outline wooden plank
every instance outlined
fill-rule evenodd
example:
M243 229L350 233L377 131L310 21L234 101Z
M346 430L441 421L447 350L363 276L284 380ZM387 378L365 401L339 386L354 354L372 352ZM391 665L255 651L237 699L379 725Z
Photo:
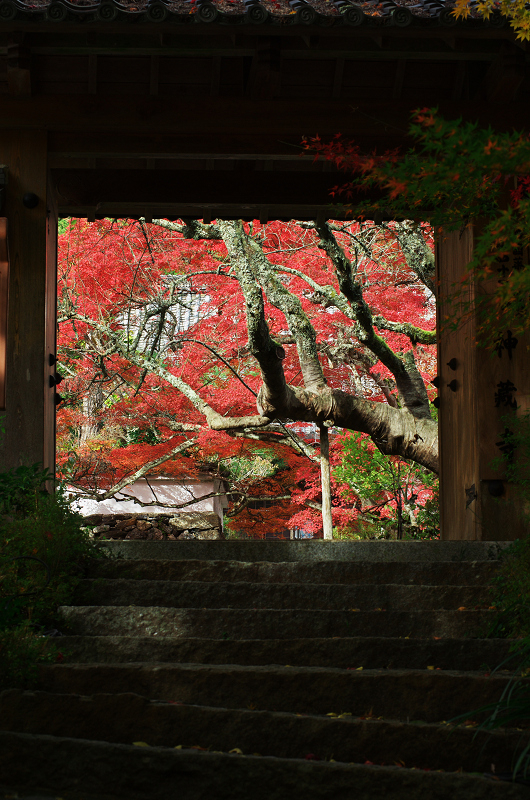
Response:
M6 193L6 216L9 221L9 252L10 258L6 378L6 433L0 444L0 469L8 469L23 464L40 463L49 468L53 466L49 458L54 449L53 430L46 422L50 417L54 393L44 382L46 372L47 344L45 332L46 319L47 260L46 255L47 220L46 153L46 133L41 131L27 131L14 130L0 132L0 162L8 165L9 177ZM29 191L38 197L38 205L29 209L20 201Z
M477 421L475 379L476 374L475 357L475 322L473 317L458 326L457 330L451 330L449 324L462 316L465 303L473 301L473 286L466 295L454 298L455 286L465 272L472 255L473 233L471 228L467 228L461 236L458 231L443 234L437 244L437 264L439 291L437 315L439 335L438 344L438 376L440 381L439 396L440 400L439 419L441 533L441 538L471 540L480 538L476 499L469 500L479 488L477 445ZM452 369L447 363L456 358L456 369ZM449 384L456 380L452 390Z
M8 288L9 266L7 236L7 219L1 216L0 221L0 410L5 410L5 403L6 395L5 391L6 375L7 341Z
M53 359L56 355L57 311L57 248L58 226L57 197L49 171L47 179L46 260L45 291L44 348L45 352L44 371L44 390L45 394L44 415L44 463L51 473L55 476L56 462L56 411L55 394L61 392L61 386L57 388L51 385L51 377L55 378L56 372L61 372L60 364L52 363ZM49 484L47 489L53 488Z
M150 61L150 70L149 87L149 91L150 95L154 96L158 96L159 86L159 55L152 55Z
M393 90L392 96L394 100L399 100L401 96L406 69L407 64L406 60L402 59L397 64L395 75Z
M102 203L128 202L157 204L187 202L239 203L243 197L249 203L265 204L324 204L330 202L329 190L341 177L343 173L306 172L287 171L282 173L281 186L275 171L238 171L237 178L228 180L224 170L184 170L179 173L171 170L145 170L52 170L61 207L91 206L95 209Z
M251 142L253 137L261 139L267 136L285 141L285 137L300 137L318 131L321 136L334 134L339 130L345 135L353 135L371 149L380 143L397 146L400 142L396 127L402 127L404 142L410 117L410 101L389 101L377 93L373 93L356 106L363 114L344 113L344 100L325 97L317 104L309 98L262 99L258 105L247 98L210 98L208 103L196 95L187 98L185 110L181 105L161 102L160 98L108 97L84 95L70 97L66 105L63 97L53 96L25 98L3 97L0 129L34 127L37 119L40 127L56 131L104 134L110 142L113 136L146 135L155 136L185 134L191 138L200 135L216 142L222 137L233 142ZM463 108L460 103L445 102L439 111L447 118L463 117L483 124L490 124L501 131L527 127L528 105L525 100L511 103L509 115L504 106L485 103L470 103ZM216 119L216 137L210 135L212 118ZM418 92L413 102L421 105L423 93Z
M30 96L32 92L31 54L29 49L25 44L25 38L23 34L17 33L10 37L7 48L7 76L8 90L10 95L19 96Z

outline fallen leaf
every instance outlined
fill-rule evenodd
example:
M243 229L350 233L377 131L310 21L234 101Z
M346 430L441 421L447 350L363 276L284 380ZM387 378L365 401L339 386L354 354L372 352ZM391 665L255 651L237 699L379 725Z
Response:
M150 745L145 742L139 741L137 742L132 742L133 746L144 747L149 747Z
M357 668L356 671L361 671L363 670L363 666L361 666Z
M430 670L435 670L435 667L433 666L427 666L427 669Z
M240 749L238 748L234 748L229 751L229 754L238 754L242 755L243 753L244 752Z
M461 611L466 610L466 607L462 607L464 606L460 607L456 610Z
M307 754L305 757L306 760L320 760L315 754L309 753L311 754Z
M326 716L331 717L337 717L338 715L336 713L332 712L328 712L326 715Z
M182 745L178 745L173 749L183 749L183 746Z

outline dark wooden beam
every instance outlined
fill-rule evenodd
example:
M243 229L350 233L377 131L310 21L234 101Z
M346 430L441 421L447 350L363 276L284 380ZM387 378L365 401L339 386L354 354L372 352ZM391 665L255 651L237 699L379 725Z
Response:
M54 199L47 196L46 166L46 134L42 131L4 131L0 137L0 162L7 165L9 171L6 192L5 215L8 221L8 239L10 261L7 340L5 434L0 442L0 464L2 469L40 462L46 468L53 469L55 456L54 428L53 423L55 411L54 390L49 384L50 367L48 360L51 336L55 338L55 282L56 264L51 253L47 253L47 210ZM23 204L25 193L33 193L39 200L33 208Z
M7 240L7 217L0 217L0 410L5 410L5 395L7 352L7 326L8 304L8 288L9 266Z
M31 57L31 52L25 44L25 38L23 34L18 33L13 35L8 39L6 64L7 70L7 81L9 94L13 96L30 96L32 92Z
M309 204L324 205L331 202L330 191L331 187L346 180L344 174L336 172L283 172L280 180L274 172L253 170L234 173L223 171L201 171L127 170L53 169L52 173L57 192L59 204L71 208L78 206L91 206L96 208L102 203L117 203L122 202L154 204L177 203L220 203L227 204L244 203L264 205L279 204Z

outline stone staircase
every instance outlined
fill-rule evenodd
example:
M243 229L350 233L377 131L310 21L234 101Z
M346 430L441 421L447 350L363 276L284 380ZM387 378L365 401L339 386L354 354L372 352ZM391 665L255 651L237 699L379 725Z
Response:
M192 800L206 798L213 800L383 800L490 800L530 798L530 788L483 775L509 773L514 753L529 737L515 730L476 735L473 724L446 725L451 718L498 699L510 676L486 674L508 655L508 642L479 638L491 618L487 586L497 567L498 546L480 542L257 542L188 540L183 542L115 541L106 545L112 557L94 565L79 588L75 605L61 609L67 634L59 641L66 660L42 668L38 691L9 690L0 695L0 797L77 800Z

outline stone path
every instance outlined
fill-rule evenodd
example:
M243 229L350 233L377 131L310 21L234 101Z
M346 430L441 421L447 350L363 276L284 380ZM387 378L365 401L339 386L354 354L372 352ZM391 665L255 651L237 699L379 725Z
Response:
M38 692L10 690L0 695L0 797L77 800L196 800L314 800L517 799L530 797L528 787L483 776L509 772L522 733L514 730L476 737L472 725L447 726L447 719L498 699L509 677L505 674L485 675L508 654L506 641L478 638L491 617L487 585L496 569L497 547L481 543L433 542L188 542L115 542L106 546L116 557L95 566L79 588L75 605L62 609L68 635L59 641L67 656L63 663L42 667Z

